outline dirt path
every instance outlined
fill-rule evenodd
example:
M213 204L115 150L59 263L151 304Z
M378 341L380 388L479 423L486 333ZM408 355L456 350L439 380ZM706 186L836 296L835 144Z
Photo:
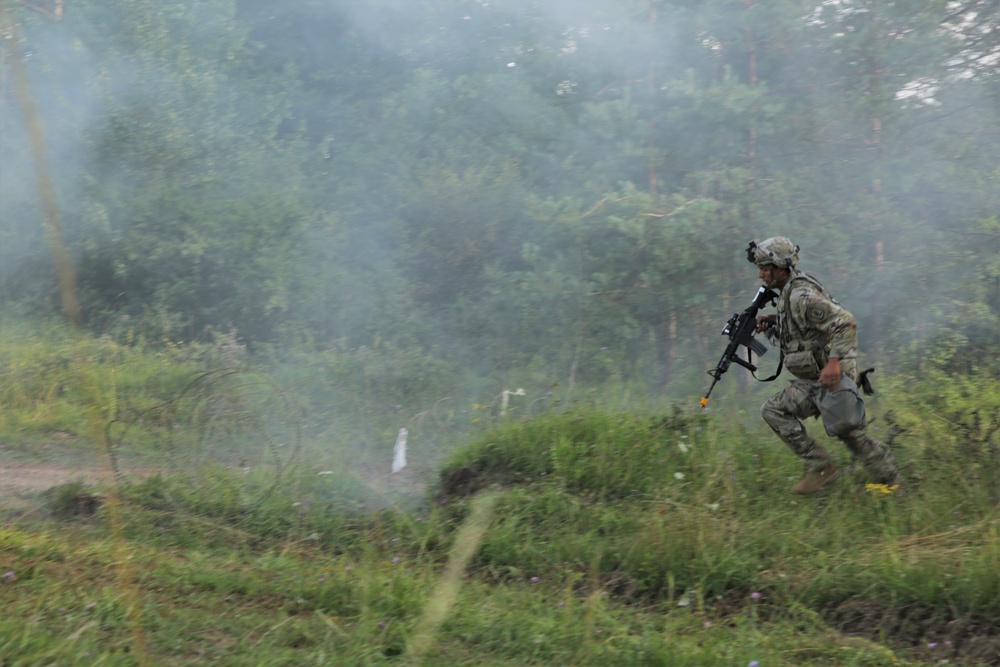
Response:
M96 487L113 479L113 473L109 467L50 464L27 464L11 463L0 460L0 511L22 511L37 507L42 503L40 494L48 489L72 482L81 482L86 485Z
M21 513L41 506L45 502L41 494L49 489L72 482L81 482L87 487L97 487L111 483L115 475L109 460L91 445L68 437L64 438L56 436L46 442L33 444L29 446L0 443L0 513L9 512ZM353 477L370 489L387 503L420 500L426 493L430 474L425 470L418 470L418 466L411 466L396 474L389 474L388 465L376 467L364 461L356 461L351 465L337 465L336 469ZM131 482L165 471L164 460L119 455L118 467L124 479Z
M111 480L113 476L110 469L94 467L47 465L8 465L0 460L0 498L27 493L42 491L72 481L81 481L87 484L96 484Z
M115 477L112 468L106 457L100 456L90 445L56 433L50 441L29 445L11 445L0 443L0 510L25 510L39 505L41 492L71 482L81 482L86 485L95 487L109 482ZM151 468L139 468L132 465L122 466L122 472L130 477L134 474L150 474L156 471Z

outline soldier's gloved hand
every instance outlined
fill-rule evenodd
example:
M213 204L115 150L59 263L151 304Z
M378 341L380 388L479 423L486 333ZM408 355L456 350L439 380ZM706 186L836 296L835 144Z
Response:
M819 380L827 389L832 391L839 388L841 372L840 361L838 357L831 357L826 365L820 372Z
M756 318L756 332L760 333L768 330L776 324L777 316L774 314L761 315Z

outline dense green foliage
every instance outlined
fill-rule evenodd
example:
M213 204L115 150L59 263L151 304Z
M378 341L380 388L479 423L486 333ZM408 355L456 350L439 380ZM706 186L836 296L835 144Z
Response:
M747 240L784 232L803 246L803 268L817 275L860 317L863 347L886 364L922 372L930 356L944 370L995 373L1000 325L1000 161L1000 91L995 34L986 32L994 3L752 2L436 0L414 3L295 0L280 6L249 0L216 3L73 0L59 21L17 6L7 16L26 62L54 170L59 208L75 262L87 326L97 333L197 340L228 330L253 347L364 356L371 348L441 366L452 388L481 377L493 382L620 382L689 396L714 355L715 331L753 285L741 251ZM0 86L0 249L0 296L10 312L48 312L58 301L16 89Z

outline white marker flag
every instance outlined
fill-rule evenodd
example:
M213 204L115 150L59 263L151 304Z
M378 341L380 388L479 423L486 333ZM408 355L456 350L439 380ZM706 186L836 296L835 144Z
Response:
M406 451L408 431L406 428L401 428L398 433L394 449L394 455L391 472L395 474L407 466Z

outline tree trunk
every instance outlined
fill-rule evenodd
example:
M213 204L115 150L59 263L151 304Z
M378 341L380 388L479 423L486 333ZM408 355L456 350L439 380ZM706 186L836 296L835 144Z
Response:
M57 273L62 309L68 321L79 328L82 324L75 272L65 244L57 202L55 186L48 161L43 124L31 93L27 72L18 43L17 25L5 6L3 16L7 36L4 40L14 93L23 116L34 159L38 191L42 208L43 224ZM61 12L61 4L56 8Z

